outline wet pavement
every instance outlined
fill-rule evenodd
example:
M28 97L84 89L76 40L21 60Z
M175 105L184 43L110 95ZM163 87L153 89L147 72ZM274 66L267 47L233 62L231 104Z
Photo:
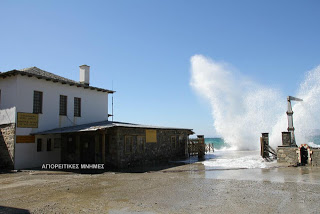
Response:
M106 172L98 174L83 174L60 171L45 171L39 170L0 174L0 213L14 212L27 213L140 213L317 213L320 209L319 201L320 197L320 168L304 167L288 167L275 164L266 168L230 169L218 169L206 165L202 162L181 165L173 164L166 166L146 168L142 170L121 172Z

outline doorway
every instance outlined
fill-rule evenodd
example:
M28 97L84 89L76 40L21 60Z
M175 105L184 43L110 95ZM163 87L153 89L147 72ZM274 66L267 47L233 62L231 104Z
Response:
M84 135L80 136L80 162L86 164L91 164L95 163L95 139L94 135Z
M305 165L308 164L308 149L303 146L300 148L301 165Z

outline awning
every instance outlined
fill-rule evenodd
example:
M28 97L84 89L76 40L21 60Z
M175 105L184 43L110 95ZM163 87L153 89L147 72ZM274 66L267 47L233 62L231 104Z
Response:
M53 129L39 132L31 133L34 135L58 134L65 133L87 132L102 130L115 127L140 128L149 129L168 129L181 130L185 130L190 131L192 135L193 133L192 129L183 128L165 127L159 126L145 125L129 123L120 122L112 121L103 121L99 122L91 123L79 125L60 128Z

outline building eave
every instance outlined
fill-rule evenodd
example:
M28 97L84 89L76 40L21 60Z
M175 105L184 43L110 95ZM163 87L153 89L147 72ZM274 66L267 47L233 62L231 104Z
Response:
M30 77L34 77L38 79L42 79L47 81L51 81L55 83L59 83L71 86L81 87L81 88L99 91L99 92L103 92L111 94L115 93L116 91L106 89L90 86L83 84L80 83L63 80L57 79L36 74L29 73L24 71L16 70L11 70L11 71L0 73L0 78L5 79L5 78L18 75Z
M31 133L34 135L38 135L57 134L72 133L89 132L101 130L105 130L111 128L119 127L126 128L136 128L151 129L172 130L181 130L188 131L190 135L195 133L190 129L185 128L167 127L158 126L146 125L137 124L120 122L112 121L101 121L99 122L91 123L74 126L65 127L61 128L53 129L39 132Z

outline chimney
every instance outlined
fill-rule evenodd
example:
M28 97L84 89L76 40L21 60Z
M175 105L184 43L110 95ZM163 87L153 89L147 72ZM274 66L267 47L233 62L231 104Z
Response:
M90 69L90 66L86 65L82 65L78 67L80 67L80 83L84 84L88 86L89 86Z

